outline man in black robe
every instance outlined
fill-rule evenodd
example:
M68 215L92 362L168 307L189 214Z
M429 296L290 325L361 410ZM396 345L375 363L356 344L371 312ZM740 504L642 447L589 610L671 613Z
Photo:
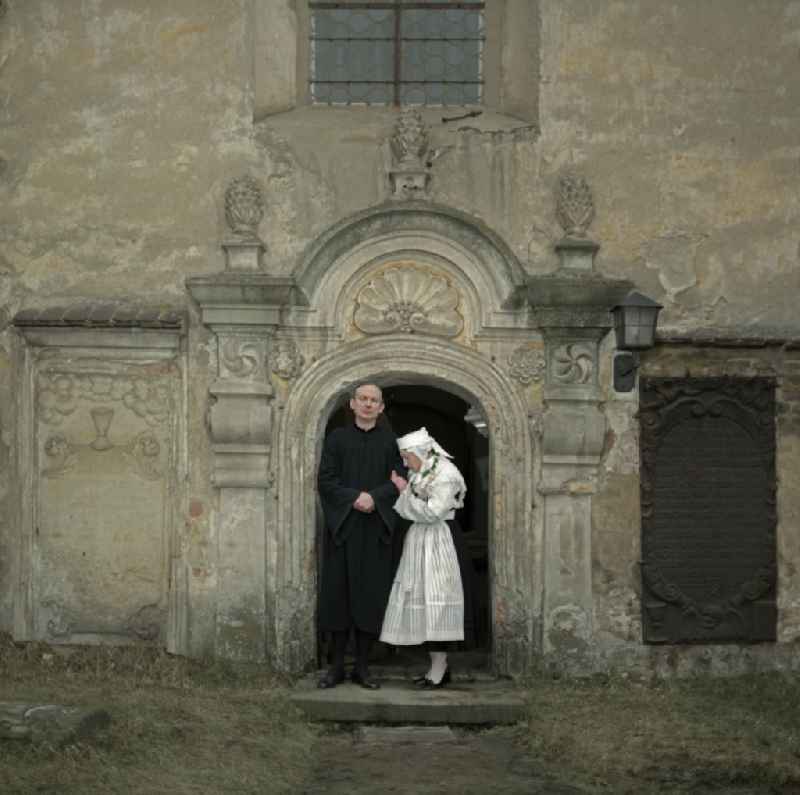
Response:
M320 631L332 633L333 663L318 684L322 688L333 687L344 679L344 656L350 629L355 628L356 661L351 680L370 690L380 686L369 676L368 657L371 644L380 632L396 563L392 545L392 535L400 520L392 508L399 494L390 478L392 471L405 474L394 433L377 422L384 408L381 389L373 384L362 384L354 390L350 403L355 423L331 432L325 440L318 475L318 485L327 533L324 545L319 610Z

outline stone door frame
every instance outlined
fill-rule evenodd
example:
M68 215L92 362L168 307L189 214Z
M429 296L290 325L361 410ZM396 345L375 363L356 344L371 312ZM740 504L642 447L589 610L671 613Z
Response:
M320 358L299 377L280 413L273 449L276 510L267 521L267 650L279 670L296 671L306 669L316 660L317 524L316 471L327 421L345 393L359 382L374 381L385 386L408 382L440 387L480 406L488 422L490 447L490 505L489 528L490 592L492 637L491 664L496 673L515 675L529 671L540 646L539 633L542 598L542 537L533 520L533 447L526 406L510 379L487 358L459 344L400 334L351 342Z

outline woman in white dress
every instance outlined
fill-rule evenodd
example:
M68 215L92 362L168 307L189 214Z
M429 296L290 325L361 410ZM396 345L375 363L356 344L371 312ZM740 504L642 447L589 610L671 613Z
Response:
M407 480L393 472L392 479L400 494L394 506L399 515L413 522L406 535L401 559L396 572L379 640L392 645L427 645L432 663L427 673L414 681L424 687L444 687L450 680L446 649L465 639L465 591L462 573L463 557L458 554L452 534L461 532L452 521L458 508L462 507L466 488L463 477L448 455L424 427L397 440L400 453L411 474Z

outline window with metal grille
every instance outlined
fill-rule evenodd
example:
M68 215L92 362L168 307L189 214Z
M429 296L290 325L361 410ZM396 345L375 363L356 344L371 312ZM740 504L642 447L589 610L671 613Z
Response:
M330 105L479 105L483 99L483 53L485 37L484 2L438 2L431 0L396 0L392 2L310 2L311 19L310 36L310 86L312 103Z

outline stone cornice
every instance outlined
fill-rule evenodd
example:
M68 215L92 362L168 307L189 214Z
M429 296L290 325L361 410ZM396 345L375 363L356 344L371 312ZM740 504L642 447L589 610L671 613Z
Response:
M565 310L573 310L577 309L594 312L601 310L606 313L624 297L634 286L629 280L608 278L601 275L577 271L571 272L561 269L554 273L527 277L526 283L526 298L529 305L537 312L541 312L542 308Z
M795 336L780 334L772 334L767 332L748 334L739 329L697 329L685 332L667 331L659 332L656 336L656 344L663 346L680 346L726 348L783 348L787 350L800 350L800 336Z
M201 309L203 323L210 326L251 326L276 325L280 323L282 310L289 306L306 305L307 301L294 279L257 273L224 272L207 276L188 277L185 286Z
M13 320L14 325L20 328L50 328L123 329L134 328L182 331L185 325L184 314L179 310L171 307L142 305L126 302L92 301L86 300L58 306L25 309L16 314Z

